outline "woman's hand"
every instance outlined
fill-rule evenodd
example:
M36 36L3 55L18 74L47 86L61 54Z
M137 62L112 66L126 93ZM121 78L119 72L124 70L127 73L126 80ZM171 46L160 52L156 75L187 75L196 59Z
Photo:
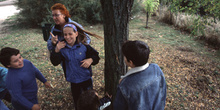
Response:
M53 45L57 45L56 44L58 41L58 36L57 35L55 36L50 32L51 37L52 36L51 40Z
M88 67L92 64L93 60L92 58L87 58L89 59L83 59L85 60L81 61L82 65L81 63L81 67L88 68L90 68Z
M57 43L55 50L56 53L60 52L60 50L66 46L66 45L65 41L58 41L58 45Z

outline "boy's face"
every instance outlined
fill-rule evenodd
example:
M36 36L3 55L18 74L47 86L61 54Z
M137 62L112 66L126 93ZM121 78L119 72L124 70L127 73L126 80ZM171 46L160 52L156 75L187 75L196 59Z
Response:
M23 63L23 59L20 54L16 55L11 56L10 62L10 66L9 64L8 67L15 68L22 68L24 66Z

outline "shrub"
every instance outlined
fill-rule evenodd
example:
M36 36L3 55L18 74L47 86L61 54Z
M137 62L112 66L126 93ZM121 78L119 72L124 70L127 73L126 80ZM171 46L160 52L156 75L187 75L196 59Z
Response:
M206 19L197 19L201 16L191 14L191 15L184 13L178 12L180 13L170 13L170 12L167 7L163 7L162 9L158 10L160 14L157 14L159 20L166 23L173 24L173 25L181 30L186 31L190 33L191 33L194 31L195 31L194 33L199 39L203 39L210 44L216 46L220 46L220 21L216 20L213 23L214 19L215 18L210 17ZM198 25L203 25L204 28L198 28L197 24ZM203 20L204 20L208 23L205 24ZM198 24L198 23L202 23L203 24Z
M57 3L61 3L65 5L69 11L72 19L77 22L81 23L81 24L85 22L86 23L98 23L102 21L101 17L100 19L101 13L101 8L99 0L82 0L84 1L78 0L67 0L63 1L59 0L18 0L16 3L17 6L20 11L16 20L17 22L18 20L20 25L21 23L21 26L30 27L36 27L41 25L45 23L53 23L52 17L51 16L51 12L50 8L53 4Z

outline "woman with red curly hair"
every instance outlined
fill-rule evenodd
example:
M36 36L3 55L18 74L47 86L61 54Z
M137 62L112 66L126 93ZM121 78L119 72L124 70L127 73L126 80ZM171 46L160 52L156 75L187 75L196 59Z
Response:
M72 22L77 25L81 28L83 29L82 25L81 25L78 23L70 19L71 16L70 16L69 12L66 7L62 4L61 3L57 3L55 4L51 7L52 15L53 19L55 23L55 26L52 27L51 32L55 37L54 39L50 34L49 40L48 38L47 45L48 49L50 52L51 54L52 49L54 49L58 41L60 41L64 40L64 37L62 37L62 29L65 24L69 22ZM91 40L89 36L85 33L86 35L86 39L87 37L86 43L89 44Z

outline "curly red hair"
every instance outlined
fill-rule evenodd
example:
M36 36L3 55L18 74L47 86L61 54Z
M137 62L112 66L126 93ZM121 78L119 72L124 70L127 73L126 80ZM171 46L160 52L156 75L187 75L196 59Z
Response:
M68 10L67 9L64 5L60 3L58 3L54 4L51 8L52 12L54 10L60 10L61 13L65 15L65 16L69 18L70 17L71 17Z

